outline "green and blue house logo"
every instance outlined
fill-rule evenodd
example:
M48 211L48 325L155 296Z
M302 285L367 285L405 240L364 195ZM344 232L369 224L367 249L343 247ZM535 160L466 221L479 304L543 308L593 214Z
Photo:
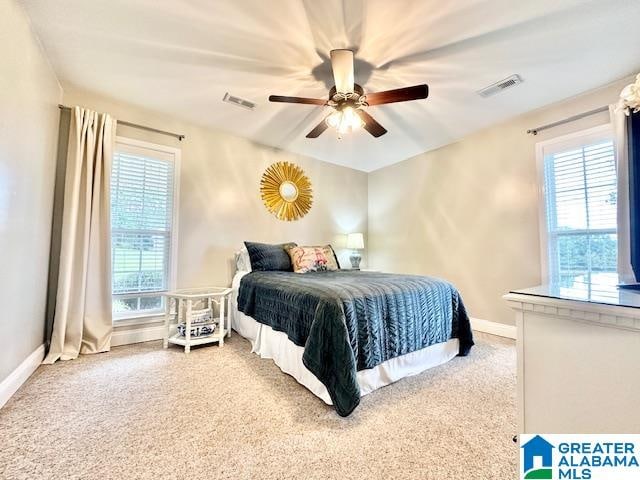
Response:
M523 451L522 464L522 479L538 479L553 480L553 451L555 447L541 436L536 435L520 447Z
M553 480L640 480L640 434L521 434L520 439L520 480L536 479Z

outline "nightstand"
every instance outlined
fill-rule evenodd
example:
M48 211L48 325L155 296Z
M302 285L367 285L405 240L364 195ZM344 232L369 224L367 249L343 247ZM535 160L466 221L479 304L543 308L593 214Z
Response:
M218 343L221 348L224 344L224 336L231 337L230 315L225 316L225 311L230 312L231 288L221 287L208 287L206 288L182 289L164 294L165 299L164 348L168 348L169 343L184 346L185 353L189 353L192 346L213 343ZM178 331L170 337L171 319L175 314ZM217 320L214 316L213 304L218 306L219 314ZM171 307L172 301L176 306L173 314ZM213 333L207 333L210 329Z

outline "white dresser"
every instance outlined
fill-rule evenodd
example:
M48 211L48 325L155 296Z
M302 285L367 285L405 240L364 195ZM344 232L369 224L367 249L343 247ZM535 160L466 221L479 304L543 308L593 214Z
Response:
M529 289L513 291L503 297L516 312L518 372L518 409L519 433L640 433L640 293L608 287L585 286L579 289L542 286Z

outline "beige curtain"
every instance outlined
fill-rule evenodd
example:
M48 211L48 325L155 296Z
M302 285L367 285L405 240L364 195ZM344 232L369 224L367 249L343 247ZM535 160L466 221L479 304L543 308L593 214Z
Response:
M59 275L53 328L50 349L44 363L77 358L78 354L104 352L110 349L112 329L111 304L110 176L116 121L108 115L76 107L71 110L71 119L66 167Z

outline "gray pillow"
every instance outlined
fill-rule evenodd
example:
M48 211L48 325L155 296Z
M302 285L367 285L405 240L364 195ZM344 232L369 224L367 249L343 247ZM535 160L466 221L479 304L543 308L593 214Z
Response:
M244 242L248 252L251 264L252 271L293 271L293 269L289 255L285 249L288 247L298 246L293 242L275 245L252 242Z

